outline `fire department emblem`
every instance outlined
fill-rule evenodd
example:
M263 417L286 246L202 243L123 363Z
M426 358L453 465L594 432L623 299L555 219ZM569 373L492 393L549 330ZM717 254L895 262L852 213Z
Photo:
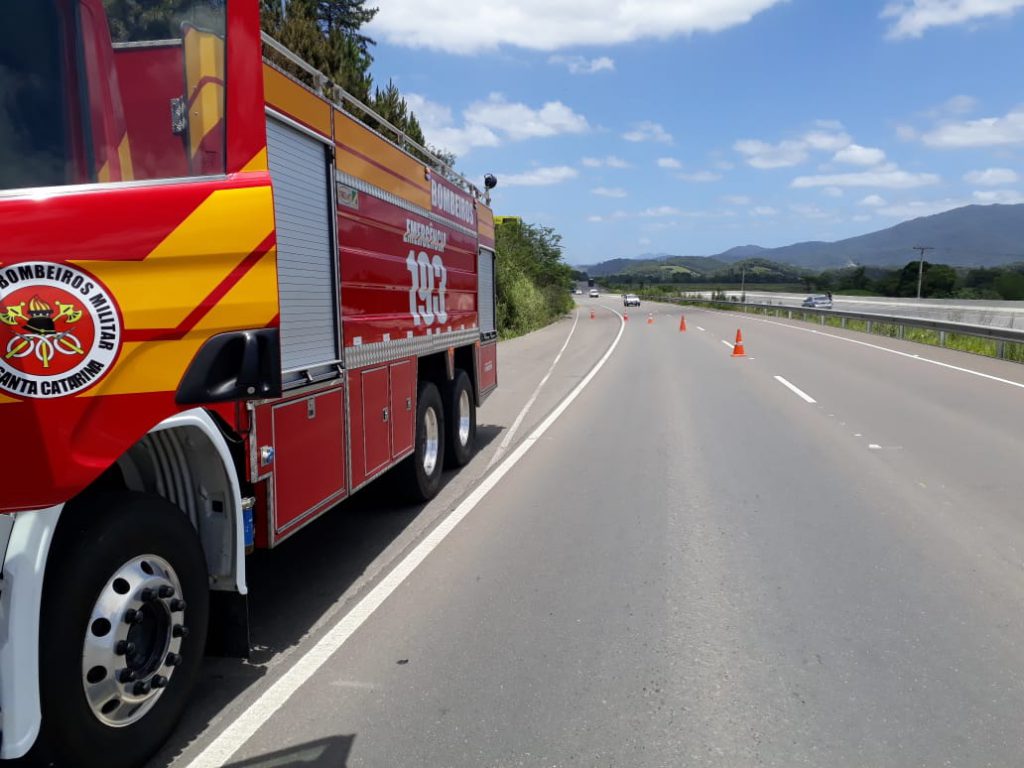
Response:
M92 276L74 267L60 264L29 262L0 268L0 392L24 398L55 398L73 395L92 386L108 372L120 350L122 334L119 310L105 288Z

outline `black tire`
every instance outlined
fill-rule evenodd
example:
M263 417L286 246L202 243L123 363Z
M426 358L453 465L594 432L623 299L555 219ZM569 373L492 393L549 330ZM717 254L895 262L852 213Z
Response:
M128 768L142 765L168 738L182 714L202 664L209 614L209 591L206 561L197 533L182 510L160 497L130 492L102 494L67 509L47 567L41 616L40 677L42 729L36 753L53 764L78 768ZM151 600L146 607L162 619L139 624L139 632L156 627L152 642L139 642L152 650L148 664L165 664L165 652L177 648L180 659L174 668L159 667L151 672L167 672L164 684L143 717L118 727L102 722L88 701L83 670L83 646L87 632L95 633L92 613L101 592L109 593L112 578L136 558L143 558L139 567L148 573L152 567L144 556L160 558L174 570L185 605L170 609L171 601ZM171 631L175 625L188 627L185 636ZM127 657L121 655L116 663L127 667ZM120 621L109 632L123 631ZM108 670L112 680L117 670Z
M445 400L447 424L446 464L452 468L458 468L466 465L472 458L476 449L476 439L477 417L472 385L469 377L465 371L458 369L454 379L446 388L446 396ZM468 433L462 427L463 409L468 408Z
M436 496L441 487L445 450L445 417L441 397L436 385L429 381L421 381L418 386L414 451L404 465L406 495L414 502L423 502L428 501ZM436 448L428 450L428 416L432 412L436 421ZM427 460L430 455L435 456L431 465Z

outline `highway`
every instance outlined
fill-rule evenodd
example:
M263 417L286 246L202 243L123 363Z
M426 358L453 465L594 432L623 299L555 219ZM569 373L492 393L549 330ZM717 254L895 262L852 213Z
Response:
M647 304L623 322L621 300L580 298L577 314L527 337L500 345L500 389L480 412L482 452L423 509L398 507L385 484L363 493L281 547L250 559L256 653L252 661L210 660L190 714L151 767L414 766L473 768L520 766L1011 766L1024 754L1024 474L1021 470L1024 366L813 325L689 309L683 334L678 307ZM747 355L732 356L738 322Z
M835 310L918 318L1006 328L1024 328L1024 302L1019 301L899 298L875 296L853 296L833 295L833 306ZM747 302L799 307L808 294L804 293L783 293L761 292L756 291L745 291ZM739 299L742 293L738 291L727 291L726 295ZM703 292L709 298L711 293Z

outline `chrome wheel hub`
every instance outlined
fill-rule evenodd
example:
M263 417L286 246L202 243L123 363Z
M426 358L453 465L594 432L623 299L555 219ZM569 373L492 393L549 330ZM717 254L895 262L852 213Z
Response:
M179 662L182 642L188 631L184 623L186 608L178 575L167 561L154 555L144 555L132 559L117 569L98 596L85 631L82 656L82 682L88 703L94 715L106 726L125 727L138 721L153 707L172 677Z
M426 408L424 415L425 446L422 460L424 472L428 475L432 475L437 464L439 451L439 422L437 412L432 408Z
M465 446L469 443L471 422L471 405L468 391L464 390L460 394L458 401L458 441L461 446Z

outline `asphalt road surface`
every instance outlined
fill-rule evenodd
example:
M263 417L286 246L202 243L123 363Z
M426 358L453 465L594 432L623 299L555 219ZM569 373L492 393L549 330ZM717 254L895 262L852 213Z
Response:
M1024 756L1024 486L1020 431L1024 421L1024 367L924 346L805 325L689 309L682 334L679 308L644 306L622 324L620 301L582 299L577 327L571 319L501 347L499 391L480 413L483 452L428 507L396 507L385 481L251 565L255 637L261 648L250 663L211 660L188 718L154 766L415 766L473 768L524 766L1013 766ZM737 324L741 322L746 356L732 357Z

